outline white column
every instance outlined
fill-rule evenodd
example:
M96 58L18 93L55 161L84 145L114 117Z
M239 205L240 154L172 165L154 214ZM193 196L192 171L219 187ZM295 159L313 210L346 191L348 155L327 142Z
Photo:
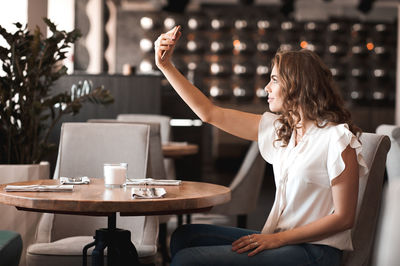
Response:
M90 61L87 69L87 73L93 74L97 74L102 72L103 66L103 53L104 49L103 44L104 31L103 22L103 0L90 0L87 4L86 12L88 16L90 23L90 30L86 38L86 47L90 57Z
M75 0L48 0L48 18L56 25L58 30L64 30L68 32L75 29ZM70 50L66 56L68 57L62 62L68 69L67 73L72 74L74 69L73 60L73 56L74 46L72 43ZM47 33L49 37L51 33L50 29Z
M47 7L48 5L47 0L36 0L34 1L30 0L32 1L27 1L28 3L28 29L33 33L36 28L37 25L44 36L46 36L47 29L47 25L43 22L43 17L47 17Z
M106 3L108 7L110 15L110 17L105 26L105 30L108 36L109 40L109 44L107 48L104 53L108 64L108 73L111 74L115 74L116 70L116 43L117 35L116 37L117 27L117 8L115 4L112 0L107 0Z

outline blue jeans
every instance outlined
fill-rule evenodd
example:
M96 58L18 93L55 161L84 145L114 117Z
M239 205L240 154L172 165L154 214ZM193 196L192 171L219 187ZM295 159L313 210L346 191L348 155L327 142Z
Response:
M205 265L209 266L216 265L227 265L231 266L236 265L243 265L247 266L254 265L293 266L304 266L308 265L317 266L335 266L340 265L342 254L341 250L325 245L304 244L290 245L285 246L275 249L265 250L251 257L247 256L248 252L239 254L231 250L231 246L232 242L243 236L261 232L238 228L201 224L190 224L179 227L173 234L171 240L171 251L172 259L171 266L188 266Z

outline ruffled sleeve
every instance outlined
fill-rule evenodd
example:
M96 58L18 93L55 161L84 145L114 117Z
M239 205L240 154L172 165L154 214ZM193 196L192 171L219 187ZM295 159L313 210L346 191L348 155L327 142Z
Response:
M362 149L362 145L357 138L349 129L348 124L339 124L331 128L332 132L331 133L328 154L327 161L327 165L328 173L331 184L333 180L337 177L343 172L345 168L345 164L341 155L342 153L349 144L351 148L355 149L359 166L359 177L361 178L366 176L368 172L368 169L366 164L361 153Z
M277 137L275 127L275 122L278 116L269 112L265 112L262 117L259 124L258 141L259 149L262 156L268 163L273 164L275 156L274 155L276 152L276 146L280 146L277 142L274 147L274 141Z

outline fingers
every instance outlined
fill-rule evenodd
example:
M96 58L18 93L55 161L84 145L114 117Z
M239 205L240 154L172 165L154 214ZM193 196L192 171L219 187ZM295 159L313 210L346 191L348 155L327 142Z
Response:
M176 26L167 32L166 35L170 36L171 39L176 39L178 33L179 31L180 33L181 27L182 26L178 25Z
M172 29L166 33L172 40L175 40L179 38L181 33L181 29L182 29L180 25L178 25L176 26Z
M243 241L244 241L249 238L249 235L242 237L232 243L232 246L237 246L238 245Z
M156 50L157 49L167 50L170 45L173 45L177 42L170 38L165 36L165 34L163 34L154 42L154 46Z
M235 251L240 254L241 253L247 252L247 251L258 248L258 246L259 246L257 242L250 242L246 244L237 250Z
M250 243L251 241L251 236L249 235L245 235L247 236L244 236L233 242L232 245L235 248L239 248L246 244Z
M177 40L178 40L181 35L180 28L181 30L181 26L177 25L179 26L176 26L172 29L166 33L161 34L155 42L155 44L154 42L155 47L169 45L175 45Z
M259 247L259 244L255 239L253 235L249 235L242 237L232 243L232 250L237 252L238 253L242 253L248 251L252 249L255 249Z
M248 256L253 256L260 252L264 250L264 249L260 244L259 246L248 254Z
M170 56L174 48L181 35L181 26L178 25L166 33L160 35L158 39L154 42L154 48L158 56L162 61L168 52L169 56Z
M169 38L165 38L164 34L163 36L162 34L156 41L154 44L154 48L158 57L162 59L167 51L172 50L176 42L177 41L174 41Z

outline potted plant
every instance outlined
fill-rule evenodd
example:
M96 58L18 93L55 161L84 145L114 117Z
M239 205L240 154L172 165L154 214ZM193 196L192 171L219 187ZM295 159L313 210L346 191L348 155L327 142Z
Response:
M19 23L15 24L17 30L13 33L8 32L0 25L0 34L7 43L6 47L0 46L0 74L0 184L4 183L29 180L49 177L49 164L41 162L49 150L56 148L54 144L49 142L49 134L61 117L67 114L77 114L82 106L86 102L105 104L111 103L113 99L109 91L101 87L94 89L86 83L73 86L72 90L52 95L52 84L67 73L67 69L62 63L70 47L80 36L79 30L69 32L58 30L55 24L48 19L43 18L52 33L51 37L46 37L40 31L38 27L32 33L24 26ZM22 215L32 215L26 212L11 215L4 213L6 206L0 206L3 217L11 217L6 221L2 221L2 228L10 229L20 232L23 237L25 248L33 238L38 217L18 217ZM22 225L19 229L13 228L16 224ZM16 210L10 207L14 213Z
M8 47L0 47L0 60L2 64L2 69L5 73L0 79L0 164L38 164L49 149L54 148L54 144L48 142L49 133L64 114L77 114L85 101L96 103L107 104L113 101L109 91L102 88L68 91L54 95L50 94L53 83L67 72L67 68L62 64L62 60L66 58L67 51L71 44L75 42L80 35L78 30L67 32L58 30L52 22L45 18L45 22L53 34L49 38L44 38L38 27L32 34L24 27L20 23L16 23L17 30L13 35L0 26L0 35L8 42Z

